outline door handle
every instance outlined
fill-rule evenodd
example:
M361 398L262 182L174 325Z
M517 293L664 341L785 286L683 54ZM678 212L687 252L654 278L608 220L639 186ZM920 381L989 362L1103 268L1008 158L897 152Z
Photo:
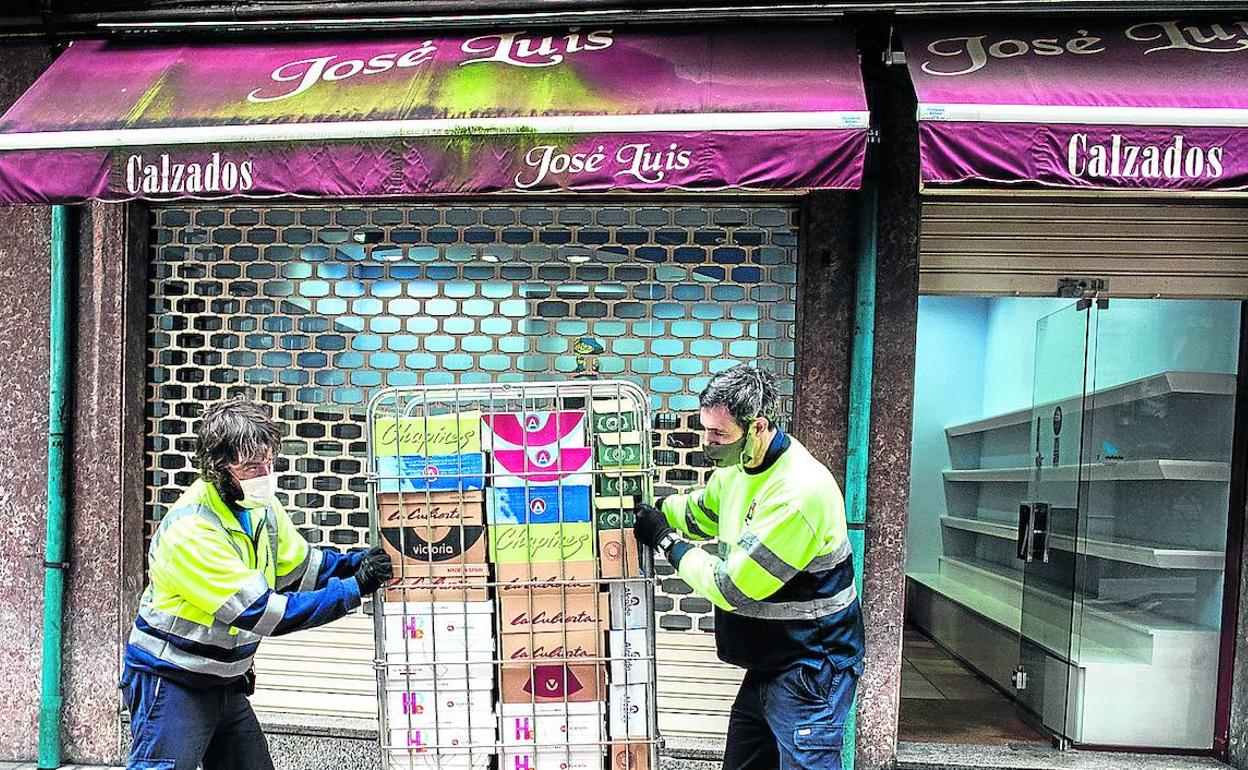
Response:
M1032 542L1032 560L1039 560L1045 563L1049 563L1050 519L1050 506L1046 503L1038 502L1033 505L1034 513L1034 519L1033 523L1034 535Z
M1019 506L1019 515L1017 541L1017 558L1026 561L1030 561L1032 539L1034 535L1033 510L1031 505L1024 503Z
M1017 557L1025 562L1040 561L1045 563L1049 562L1049 543L1050 507L1047 503L1037 502L1029 504L1020 504L1019 511L1017 550Z

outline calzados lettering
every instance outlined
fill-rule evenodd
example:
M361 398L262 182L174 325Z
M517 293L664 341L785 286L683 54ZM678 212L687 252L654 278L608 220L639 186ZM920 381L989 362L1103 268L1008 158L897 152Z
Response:
M252 161L223 160L220 152L214 152L208 162L186 162L176 161L166 152L153 159L146 158L140 154L130 155L125 164L126 189L131 194L188 194L242 192L252 189L254 184Z
M1223 175L1223 147L1204 148L1188 143L1182 135L1176 135L1168 143L1161 145L1134 142L1116 133L1106 141L1094 141L1085 132L1072 135L1067 144L1067 170L1076 177L1106 179L1216 179Z

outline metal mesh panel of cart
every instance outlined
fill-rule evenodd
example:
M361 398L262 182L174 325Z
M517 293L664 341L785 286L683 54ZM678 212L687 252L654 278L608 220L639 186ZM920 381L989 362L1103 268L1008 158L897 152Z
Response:
M381 741L386 768L499 768L503 770L566 770L657 767L654 583L650 552L640 552L631 532L634 504L651 499L654 470L648 396L632 382L586 381L390 388L377 393L368 408L368 463L373 534L396 562L396 582L380 591L375 620Z

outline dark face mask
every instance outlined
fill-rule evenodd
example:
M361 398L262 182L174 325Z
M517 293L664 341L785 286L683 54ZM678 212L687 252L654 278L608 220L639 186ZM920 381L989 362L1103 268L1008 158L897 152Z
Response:
M707 443L703 445L703 455L717 467L722 468L741 464L748 459L746 450L753 422L741 426L744 434L737 440L728 444L713 444Z
M733 466L741 463L748 435L743 434L741 438L729 444L704 444L703 449L703 454L715 466L721 468Z

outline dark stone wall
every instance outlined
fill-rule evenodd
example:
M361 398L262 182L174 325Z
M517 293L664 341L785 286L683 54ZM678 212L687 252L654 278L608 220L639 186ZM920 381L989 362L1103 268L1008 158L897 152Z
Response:
M35 757L37 740L42 605L48 409L47 403L50 211L47 207L0 207L0 307L4 307L8 321L0 331L0 381L5 389L0 404L0 527L6 553L0 562L0 671L4 671L0 689L0 760ZM52 59L51 53L42 45L0 46L0 109L8 109Z
M865 62L872 87L871 110L881 132L875 166L878 177L877 286L874 370L873 374L864 579L864 619L867 631L868 661L860 688L870 695L859 700L858 768L884 767L895 754L900 694L902 632L904 619L906 544L918 287L918 242L920 222L917 131L913 90L902 66L875 70Z
M793 433L814 455L830 468L840 484L844 485L851 344L854 305L856 198L855 194L840 192L815 192L804 199L800 215L801 219L796 328Z
M123 512L139 510L141 493L143 321L125 317L144 310L142 276L125 270L127 207L94 203L79 209L78 264L73 283L69 465L70 505L63 655L63 755L66 761L103 762L117 760L120 747L119 638L132 618L142 572L142 513L127 526ZM4 673L0 685L0 761L36 757L42 635L47 462L51 207L44 206L0 207L0 303L10 320L0 332L0 379L6 391L0 405L0 533L7 547L0 568L0 655ZM43 45L0 46L0 109L6 109L54 58L55 52Z
M867 66L872 82L871 108L881 129L880 142L872 149L878 198L876 316L866 521L863 602L868 648L866 669L859 688L856 767L886 767L895 755L900 688L904 593L905 541L909 483L915 340L917 317L919 206L917 133L913 92L904 69ZM794 432L827 466L844 482L853 320L856 286L856 230L861 194L815 193L806 198L802 213L801 252L799 263Z
M145 331L142 273L125 269L127 221L145 234L141 212L121 205L93 203L82 208L75 328L76 332L72 470L73 498L70 536L72 564L67 589L63 728L65 757L78 763L104 763L119 759L121 698L118 689L121 643L133 620L143 575L142 472L142 386Z

